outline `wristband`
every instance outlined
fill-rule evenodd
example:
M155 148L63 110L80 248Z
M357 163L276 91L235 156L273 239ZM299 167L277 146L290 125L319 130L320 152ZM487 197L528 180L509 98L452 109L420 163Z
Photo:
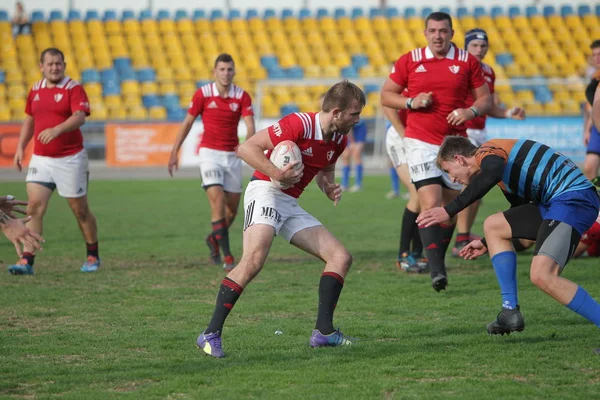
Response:
M473 112L475 117L479 116L479 112L477 108L473 106L469 107L469 109Z
M407 98L405 105L407 109L412 109L412 103L414 99L412 98Z
M485 237L481 239L482 244L487 248L487 243Z

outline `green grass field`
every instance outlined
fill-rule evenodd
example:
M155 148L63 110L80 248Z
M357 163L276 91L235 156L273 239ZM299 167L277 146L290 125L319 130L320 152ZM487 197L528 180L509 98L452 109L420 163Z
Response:
M448 257L449 290L438 294L431 289L429 276L410 276L396 270L395 261L403 200L386 200L388 177L366 177L367 191L346 195L336 208L312 185L303 196L300 203L323 222L349 249L355 258L339 302L334 323L347 335L361 339L348 348L310 349L308 342L316 315L318 283L323 264L277 238L264 270L243 294L226 323L223 336L224 359L211 359L195 348L195 338L209 321L223 270L209 264L204 240L210 221L207 201L197 180L145 181L92 181L89 201L99 221L102 270L92 275L78 272L86 251L74 219L62 198L53 197L45 222L45 250L37 256L35 276L9 276L5 267L16 260L12 246L3 236L0 242L0 398L67 398L78 399L135 398L151 399L308 398L339 399L404 398L485 399L489 398L588 399L600 397L600 357L592 351L600 345L599 329L539 291L528 280L530 252L519 256L520 301L527 325L525 332L502 337L488 336L484 328L500 309L500 294L489 258L467 262ZM572 261L563 274L586 288L595 297L600 299L599 260L585 259ZM485 215L504 209L507 204L497 189L486 198L474 232L479 233ZM242 217L237 219L230 233L234 254L240 256ZM24 183L2 183L2 192L24 197Z

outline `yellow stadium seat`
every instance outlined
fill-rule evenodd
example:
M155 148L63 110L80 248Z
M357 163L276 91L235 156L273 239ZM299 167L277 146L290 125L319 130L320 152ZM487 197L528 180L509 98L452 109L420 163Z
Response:
M222 18L219 18L212 21L212 30L216 33L224 32L225 31L229 31L229 24L227 20Z
M116 20L109 20L105 22L105 32L109 35L120 35L122 31L121 22Z
M547 115L560 115L562 111L561 105L553 101L545 104L543 106L544 113Z
M110 109L117 108L121 108L122 104L120 95L108 95L104 97L104 103L106 107Z
M11 70L6 72L5 76L5 80L7 84L22 83L23 81L23 76L20 69L19 70L15 69L16 70Z
M88 96L88 97L101 96L102 94L102 85L98 83L86 83L85 85L84 83L84 88Z
M123 81L121 84L121 90L124 96L125 95L139 95L140 93L140 87L138 81Z
M307 33L314 32L318 30L318 25L315 19L313 18L306 18L300 21L303 30Z
M176 28L175 23L173 20L168 19L164 19L159 21L158 26L159 24L159 31L164 34L167 33L172 33L176 32Z
M125 108L121 107L118 107L114 108L109 108L108 111L108 119L112 120L123 121L127 119L127 112Z
M319 28L320 28L322 32L335 32L336 30L336 24L333 18L331 17L324 17L319 20Z
M149 111L149 118L153 120L165 120L167 117L167 113L165 108L160 106L155 106L157 107L151 107Z
M583 24L586 28L590 29L591 28L596 28L599 24L598 17L592 14L588 14L588 15L583 16Z
M543 109L541 104L539 103L533 103L529 105L528 105L526 109L527 115L532 116L536 116L543 115Z
M158 87L156 83L154 82L143 82L141 85L141 93L142 95L146 95L157 94L158 92Z
M301 26L300 21L296 18L287 18L284 23L284 29L288 32L300 31L301 30Z
M264 22L262 19L254 18L250 20L248 24L250 32L255 33L262 32L266 32L266 27Z
M161 95L177 93L177 89L175 84L172 82L160 82L159 85L159 94Z
M104 107L95 107L92 103L91 105L91 112L89 117L87 117L91 120L100 121L109 119L108 118L108 110Z
M152 33L158 34L159 30L158 29L158 25L156 21L151 19L147 19L142 21L141 22L141 32L145 34Z
M354 33L354 28L353 23L351 19L347 17L340 17L337 21L337 28L338 32L343 33L351 32Z
M234 19L230 21L231 32L233 33L246 32L248 31L248 23L243 19Z
M12 114L10 109L6 107L0 107L0 122L7 122L12 120Z
M124 93L123 98L123 105L127 107L132 107L141 106L142 102L141 98L138 94L128 93Z
M277 18L270 18L266 20L267 31L272 32L279 30L283 30L283 26L281 20Z
M158 81L171 81L174 79L174 75L172 69L168 67L164 66L166 67L158 68L156 70L156 76Z

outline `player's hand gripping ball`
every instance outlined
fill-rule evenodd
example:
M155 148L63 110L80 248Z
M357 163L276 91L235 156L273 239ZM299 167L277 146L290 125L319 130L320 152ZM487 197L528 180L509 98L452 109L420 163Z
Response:
M302 167L302 155L300 150L296 143L288 139L277 144L271 153L270 160L277 168L282 169L291 163L298 161L294 168L297 170ZM271 179L274 186L281 190L289 189L293 185L285 185L278 181Z

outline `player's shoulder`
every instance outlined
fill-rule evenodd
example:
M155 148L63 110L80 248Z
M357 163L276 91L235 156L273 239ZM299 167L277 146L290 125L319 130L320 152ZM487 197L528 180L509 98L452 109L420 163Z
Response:
M33 91L37 91L41 89L41 88L45 86L44 83L45 79L40 79L42 80L39 80L34 83L33 84L30 90Z
M250 97L249 93L241 87L237 85L233 84L232 87L233 97L236 99L241 99L245 96L246 96Z
M464 49L460 48L456 46L455 49L456 54L455 59L461 62L471 64L475 62L479 63L479 61L467 51Z
M196 91L194 96L197 97L199 96L207 98L212 96L213 90L213 84L212 82L203 85L199 87Z
M421 62L424 59L425 47L420 47L412 50L408 52L403 56L408 62L415 63Z
M488 75L495 75L495 71L493 69L489 64L482 62L481 61L481 66L484 73Z
M64 86L66 90L71 90L78 87L82 89L83 89L80 82L69 78L67 76L68 80Z
M296 112L288 115L284 117L281 121L290 124L297 130L301 131L304 138L310 138L314 129L315 121L315 117L316 113L306 112Z

